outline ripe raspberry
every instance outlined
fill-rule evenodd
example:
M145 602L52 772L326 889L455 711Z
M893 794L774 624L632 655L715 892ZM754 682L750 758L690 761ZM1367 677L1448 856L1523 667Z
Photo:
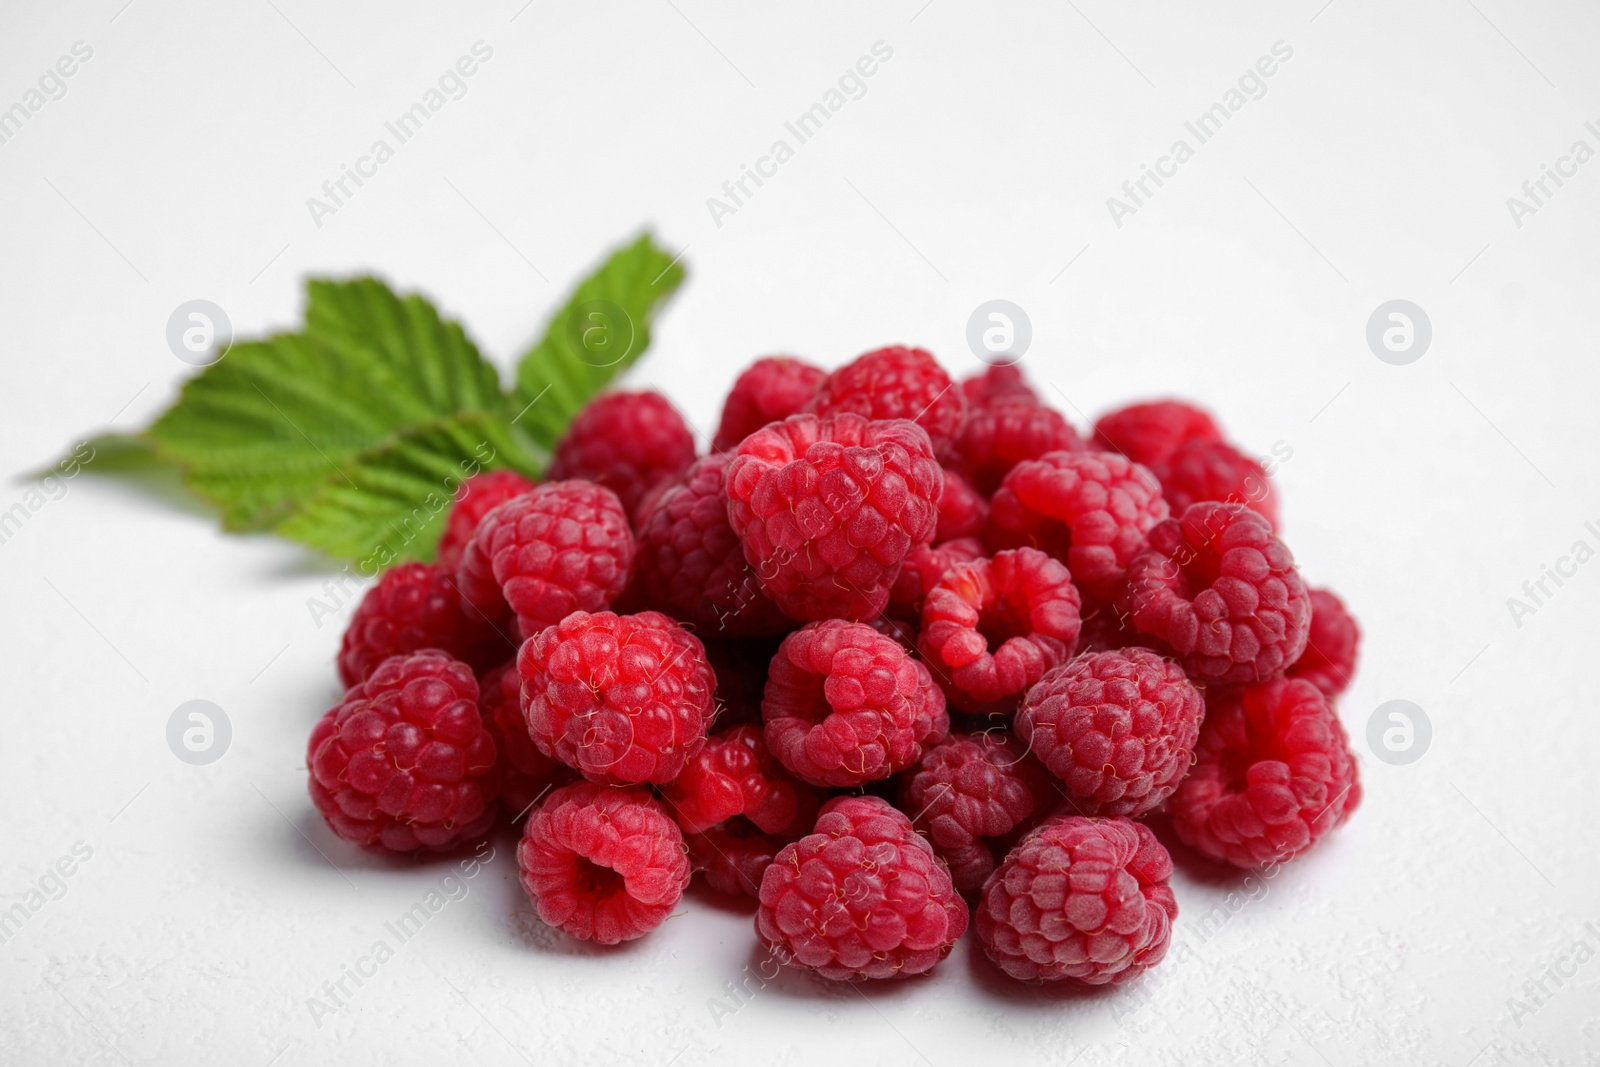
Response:
M1356 621L1340 599L1329 590L1307 589L1312 609L1306 649L1287 671L1285 676L1311 682L1331 700L1340 695L1348 686L1355 672L1360 644L1360 630Z
M925 839L915 833L908 819L882 799L869 796L845 796L825 804L813 833L784 848L763 874L756 931L774 954L833 980L904 977L927 972L945 957L968 924L968 910L952 885L948 871Z
M1196 751L1196 764L1170 801L1174 829L1182 840L1211 858L1245 868L1284 862L1303 852L1330 831L1343 824L1358 805L1361 795L1357 765L1344 729L1329 701L1308 681L1277 679L1211 696Z
M782 420L801 411L826 376L826 371L793 357L779 356L759 359L739 375L725 401L718 429L711 446L713 452L733 450L747 436L771 422Z
M495 774L496 750L478 709L478 686L470 667L435 649L385 659L366 680L348 689L340 703L323 715L311 733L307 753L312 801L336 835L373 851L404 852L443 849L484 836L494 821L499 784Z
M1039 402L1038 395L1026 381L1020 369L1014 364L988 366L985 371L968 376L959 383L968 403L970 413L973 408L1002 398L1020 398Z
M1274 534L1264 518L1241 505L1205 502L1189 506L1179 519L1170 519L1150 530L1147 549L1131 562L1118 608L1139 632L1161 638L1174 652L1191 678L1204 683L1253 683L1279 675L1303 653L1312 606L1288 548Z
M920 625L921 611L927 594L949 570L958 564L984 558L986 554L982 543L974 538L961 538L932 546L918 546L908 555L891 590L891 604L907 613Z
M1113 651L1136 647L1149 649L1164 655L1171 655L1171 650L1161 641L1153 636L1142 634L1132 628L1131 619L1120 615L1114 605L1106 605L1084 614L1077 650L1078 655L1093 652Z
M975 914L976 932L990 958L1010 977L1027 981L1067 980L1087 986L1125 983L1159 962L1166 953L1178 907L1168 883L1172 870L1171 857L1146 826L1120 817L1105 819L1062 816L1047 821L1024 838L987 882Z
M414 562L393 567L364 595L342 639L337 669L346 688L364 679L379 664L391 656L431 648L440 649L477 667L507 659L515 647L490 621L472 607L463 605L451 573L437 566Z
M1059 413L1031 399L1004 397L973 409L957 445L960 469L967 474L975 488L985 496L992 496L1007 474L1020 462L1039 458L1056 451L1079 452L1085 449L1082 439Z
M1221 501L1246 505L1260 514L1276 529L1278 522L1276 493L1262 465L1223 441L1199 440L1183 444L1167 459L1152 465L1151 469L1159 481L1172 514L1181 514L1190 504L1202 501Z
M658 611L621 616L611 612L578 612L526 640L519 652L516 666L522 682L522 708L532 737L540 751L579 771L592 782L616 785L671 782L703 742L713 717L715 676L698 639Z
M888 777L919 760L925 743L936 742L949 731L944 697L923 665L892 639L863 624L829 620L810 624L786 637L771 665L762 707L768 748L788 770L813 785L849 787Z
M1077 643L1081 624L1079 595L1066 566L1034 548L999 551L992 560L982 559L952 567L928 594L923 609L919 649L943 684L950 703L964 711L984 712L1014 708L1022 695L1052 668L1064 662Z
M517 853L523 887L535 905L541 920L573 937L609 945L636 938L661 925L681 898L692 874L682 834L658 802L642 789L619 790L581 781L554 791L528 820Z
M584 481L546 483L495 508L480 524L463 557L457 577L462 598L492 620L514 611L521 635L526 639L575 611L599 611L609 606L625 587L635 545L619 500L609 489Z
M1085 654L1048 674L1030 692L1015 721L1017 734L1066 788L1074 809L1084 815L1139 815L1151 810L1171 795L1189 768L1204 711L1203 697L1176 663L1141 648Z
M1116 595L1129 563L1144 546L1145 533L1168 516L1168 508L1161 496L1161 487L1148 470L1115 454L1091 452L1051 452L1038 459L1021 462L1011 470L991 501L990 527L986 539L992 548L1037 547L1065 563L1090 601L1103 602Z
M505 501L531 491L535 485L516 471L501 469L475 474L462 483L447 516L445 529L438 544L435 563L454 574L473 535L484 516Z
M714 453L698 461L660 497L654 509L640 521L634 579L646 604L694 626L702 633L735 637L775 635L788 631L793 625L763 590L728 519L724 474L733 457L727 453Z
M899 793L899 806L930 839L938 855L948 863L956 890L964 894L978 891L995 866L990 839L1003 837L1052 804L1052 788L1043 769L1026 754L1025 748L1000 729L969 735L956 734L928 750L914 769L903 778Z
M944 472L943 490L939 500L935 540L941 542L960 538L981 536L987 524L989 503L960 475L946 468Z
M492 669L481 676L479 705L485 727L493 739L498 753L502 808L515 822L524 817L532 805L551 785L565 780L571 774L566 767L541 753L530 737L520 701L521 682L514 661Z
M1096 422L1093 442L1095 447L1121 454L1130 461L1147 466L1165 461L1183 444L1196 440L1221 441L1222 435L1210 415L1201 409L1181 401L1165 400L1133 404L1106 414Z
M735 817L700 834L684 833L689 855L693 868L703 874L708 885L716 891L724 894L758 899L764 873L785 843L774 836L761 832L747 818Z
M942 459L949 455L966 419L966 399L932 355L922 349L893 345L867 353L829 374L803 410L822 416L849 413L873 420L904 419L913 421L929 435L935 455Z
M692 431L667 399L655 391L603 393L579 412L556 445L548 473L549 480L587 479L615 491L630 518L648 490L679 475L694 462L696 450Z
M803 621L831 618L871 619L882 612L901 562L915 546L932 542L937 522L937 502L942 492L942 470L934 460L926 433L906 420L870 421L849 413L824 418L806 413L772 424L746 438L726 472L729 519L768 595L791 617Z
M662 786L661 793L676 821L687 833L699 833L737 816L744 816L760 830L775 834L801 834L813 824L820 801L814 788L793 780L767 749L760 726L745 723L715 734L688 762L675 780Z

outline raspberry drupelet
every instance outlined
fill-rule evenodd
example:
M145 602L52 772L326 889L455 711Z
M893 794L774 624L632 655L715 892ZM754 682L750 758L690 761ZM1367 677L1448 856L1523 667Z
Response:
M1103 452L1057 452L1016 464L992 498L987 544L996 549L1026 546L1041 549L1065 563L1088 599L1099 604L1116 595L1131 559L1144 547L1146 532L1169 516L1159 483L1148 470L1117 455Z
M961 538L930 546L919 546L908 555L891 589L891 611L898 616L906 616L919 625L923 605L928 593L947 572L959 564L985 558L986 552L981 542L975 538Z
M577 414L555 447L547 476L553 481L583 479L602 485L614 491L631 519L646 493L661 483L675 478L694 462L696 454L693 432L670 402L656 391L602 393Z
M1347 820L1362 798L1358 770L1345 730L1325 696L1309 681L1277 679L1211 696L1195 753L1195 765L1169 802L1174 830L1182 840L1212 859L1245 868L1285 862L1297 856Z
M1158 963L1166 955L1178 906L1168 884L1172 871L1172 858L1147 827L1124 818L1092 819L1076 816L1056 816L1027 834L986 882L974 916L977 934L989 957L1010 977L1026 981L1068 981L1090 986L1124 983Z
M1093 443L1095 447L1120 454L1131 461L1147 466L1164 462L1181 446L1193 441L1222 441L1222 435L1212 417L1202 409L1182 401L1160 400L1132 404L1105 414L1095 423Z
M886 979L924 974L945 957L968 924L968 910L952 884L948 870L927 841L915 832L906 816L880 798L868 796L837 797L823 807L814 832L783 848L764 871L756 923L757 933L777 958L835 980Z
M1039 402L1038 394L1027 382L1020 368L1014 364L989 365L984 371L969 375L958 383L967 399L970 413L973 408L1003 398L1017 398Z
M719 893L758 900L764 872L788 840L761 831L745 817L735 817L702 833L684 833L690 860L695 870L702 874L708 886Z
M504 660L513 653L514 628L495 623L461 600L453 574L440 566L413 562L389 568L363 597L343 636L338 661L339 678L348 687L366 678L377 665L392 656L431 648L443 650L479 669Z
M1008 473L1020 462L1037 459L1049 453L1060 451L1077 452L1086 449L1082 439L1062 415L1032 399L1011 396L997 399L973 408L957 445L957 469L966 474L978 492L991 497Z
M498 756L502 809L512 821L519 821L525 817L535 801L554 784L558 784L573 777L570 769L540 752L528 733L527 723L521 709L520 679L513 661L492 669L481 676L479 704L485 726L494 740Z
M340 703L323 715L312 731L307 748L311 799L335 835L371 850L401 853L444 849L482 837L494 822L499 787L495 746L478 707L479 688L471 667L438 650L425 650L386 659L364 681L348 689Z
M724 474L733 457L727 453L714 453L696 462L674 485L666 489L648 515L640 522L635 560L635 581L647 605L695 626L700 634L728 637L772 636L786 632L794 625L764 591L728 518Z
M804 410L823 416L848 413L874 420L905 419L913 421L928 434L936 457L948 458L965 422L967 411L965 396L931 354L922 349L892 345L865 354L827 375Z
M778 356L759 359L737 377L725 401L717 431L712 444L712 452L734 450L744 438L771 422L782 420L801 411L827 375L822 369L795 357Z
M771 665L762 706L767 747L790 772L813 785L850 787L886 778L918 761L927 743L935 743L949 733L945 699L923 663L916 661L898 642L865 624L831 620L810 624L786 637Z
M925 598L918 648L945 689L950 703L962 710L982 713L1013 710L1023 694L1051 669L1064 662L1077 644L1081 625L1079 595L1066 566L1037 549L1025 548L999 552L992 558L960 564L948 570Z
M1359 625L1340 599L1329 590L1308 589L1311 611L1308 640L1304 651L1288 670L1286 676L1306 680L1317 686L1331 701L1346 689L1354 675L1358 661L1360 634Z
M517 670L522 682L522 707L529 733L540 751L579 771L589 781L614 785L665 784L677 778L689 757L704 743L714 712L715 677L699 640L665 615L651 611L633 615L575 612L525 641L518 654Z
M1180 514L1191 504L1202 501L1219 501L1244 504L1264 517L1275 528L1279 525L1276 491L1261 464L1223 441L1196 440L1181 445L1169 458L1150 465L1160 484L1172 514Z
M763 832L774 834L796 834L810 828L820 804L820 794L811 786L795 781L768 751L760 727L742 723L712 736L689 760L677 778L661 787L662 798L685 833L700 833L737 816L743 816Z
M498 506L483 519L464 553L457 577L461 598L488 618L499 620L511 612L524 639L578 611L599 611L609 607L625 588L634 552L634 540L620 501L609 489L588 481L547 482Z
M725 474L729 518L764 589L787 615L802 622L830 618L872 619L882 612L901 563L915 546L933 542L944 478L925 432L904 419L873 421L851 414L822 417L804 413L770 425L745 438Z
M1248 684L1281 675L1301 654L1306 644L1312 605L1289 550L1274 534L1265 519L1243 505L1208 502L1191 505L1180 518L1167 520L1149 531L1147 548L1130 564L1117 609L1139 632L1165 641L1191 678L1200 683Z
M581 781L553 791L527 821L517 852L521 881L541 920L577 939L612 945L641 936L664 923L682 896L692 874L682 834L658 802L643 789L616 789Z
M1175 662L1139 648L1085 654L1050 672L1030 691L1015 720L1016 732L1032 752L1063 784L1074 810L1083 815L1139 815L1153 809L1172 794L1189 768L1204 711L1203 697Z
M441 535L436 554L436 564L453 573L458 566L467 546L481 521L488 513L505 501L531 491L535 484L514 470L500 469L476 474L467 479L458 490L447 516L445 529Z
M948 863L955 888L964 895L978 891L995 867L993 845L1051 807L1055 797L1044 769L1026 753L1025 747L1001 729L968 735L956 734L929 749L916 766L904 775L899 790L899 806L918 829L926 832L939 856Z

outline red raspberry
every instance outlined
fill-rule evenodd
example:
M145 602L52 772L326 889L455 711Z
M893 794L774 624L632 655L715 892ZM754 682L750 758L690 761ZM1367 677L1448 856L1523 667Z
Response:
M929 435L935 454L942 459L950 454L966 418L966 399L932 355L922 349L891 345L867 353L831 373L821 384L804 410L822 416L849 413L873 420L906 419L915 422Z
M307 752L310 797L335 835L373 851L408 852L448 848L483 836L493 824L498 787L495 746L478 709L479 688L470 667L435 649L385 659L366 680L348 689L340 703L324 714L311 732Z
M1094 437L1095 447L1121 454L1130 461L1147 466L1163 462L1181 445L1195 440L1222 441L1222 435L1210 415L1201 409L1181 401L1164 400L1133 404L1106 414L1096 422Z
M682 473L694 462L696 450L692 431L671 403L657 391L604 393L580 410L556 445L548 473L549 480L587 479L615 491L630 518L649 489Z
M571 774L566 767L541 753L529 734L520 699L521 682L514 661L492 669L481 676L479 704L485 727L493 738L499 758L502 807L514 821L520 821L528 812L535 801L554 783L565 780Z
M904 609L919 623L923 604L927 594L947 572L958 564L984 558L986 553L981 542L974 538L962 538L931 546L918 546L908 556L891 590L891 604Z
M988 543L994 548L1029 546L1041 549L1065 563L1080 587L1093 602L1104 602L1117 594L1129 562L1144 547L1145 533L1168 516L1168 508L1161 496L1160 485L1148 470L1114 454L1090 452L1052 452L1036 460L1024 461L1012 469L992 499Z
M892 639L909 653L916 655L917 626L908 621L884 614L866 624L881 634Z
M695 869L703 874L708 885L719 893L758 899L764 873L785 843L774 836L761 832L747 819L737 817L699 834L685 833L689 857Z
M1025 692L1050 670L1065 661L1077 642L1081 625L1079 595L1066 566L1033 548L1002 551L993 556L953 567L928 594L923 608L919 650L944 684L949 702L964 711L983 712L1013 708Z
M1007 474L1020 462L1039 458L1056 451L1080 452L1085 448L1082 439L1060 414L1034 400L1016 397L1003 397L973 409L957 445L960 466L980 493L991 497Z
M713 736L688 762L675 780L662 786L661 793L676 821L688 833L699 833L737 816L743 816L764 832L778 834L803 832L813 824L820 801L812 787L793 781L767 749L759 726L744 723Z
M515 651L511 641L477 610L463 605L451 573L437 566L414 562L392 567L365 593L343 637L338 662L339 676L346 688L364 679L379 664L391 656L431 648L440 649L477 667L504 660Z
M938 506L938 517L935 540L941 542L960 538L981 536L987 524L989 503L960 475L946 468L944 472L944 483Z
M956 890L964 894L978 891L995 866L989 839L1002 838L1051 805L1053 797L1047 775L1026 753L1025 748L1000 729L969 735L956 734L928 750L914 769L902 779L898 804L920 831L926 831L938 855L948 863Z
M1014 364L989 366L983 372L970 375L959 383L968 403L970 413L973 408L1003 398L1020 398L1039 402L1038 394L1027 383L1019 367Z
M1303 653L1312 606L1288 548L1273 533L1265 519L1241 505L1206 502L1189 506L1180 519L1170 519L1150 530L1147 548L1131 563L1118 608L1141 633L1155 636L1170 646L1192 679L1203 683L1253 683L1279 675Z
M642 789L617 789L582 781L554 791L528 820L517 853L523 887L535 905L541 920L573 937L609 945L636 938L663 924L681 898L692 874L682 834L658 802Z
M914 831L908 819L882 799L869 796L845 796L825 804L813 833L784 848L764 873L755 928L774 955L834 980L904 977L927 972L945 957L968 924L968 911L929 843Z
M482 472L467 479L458 490L447 516L445 529L438 544L435 561L441 567L453 572L457 569L468 544L484 516L505 501L531 491L535 484L514 470L502 469Z
M1105 605L1084 615L1076 654L1119 650L1134 647L1148 648L1164 655L1172 655L1160 640L1149 635L1141 634L1132 628L1130 618L1120 615L1114 605Z
M990 958L1009 976L1024 981L1066 980L1089 986L1123 983L1139 975L1165 957L1178 907L1168 883L1173 869L1170 855L1146 826L1120 817L1103 819L1063 816L1049 820L1024 838L987 882L975 914L976 932Z
M772 424L744 439L726 473L729 519L766 591L785 613L801 621L831 618L871 619L882 612L901 562L916 545L931 543L937 525L937 502L942 492L942 470L934 460L926 433L906 420L870 421L850 413L824 418L806 413Z
M1306 649L1287 671L1286 676L1311 682L1331 700L1341 694L1348 686L1355 672L1358 659L1360 632L1358 624L1340 599L1329 590L1307 589L1312 609Z
M1048 674L1030 692L1015 721L1017 734L1067 789L1073 808L1083 815L1140 815L1154 808L1171 795L1189 768L1205 707L1200 693L1175 662L1141 648L1085 654Z
M771 665L762 706L767 746L787 769L809 783L825 786L853 786L885 778L917 762L926 743L939 741L949 731L944 697L923 665L892 639L863 624L832 620L810 624L786 637Z
M1197 747L1195 765L1170 801L1174 829L1182 840L1211 858L1245 868L1284 862L1303 852L1330 831L1343 824L1359 803L1361 795L1357 765L1344 729L1330 703L1312 683L1298 680L1277 679L1260 684L1226 691L1211 697Z
M667 489L640 524L634 577L645 603L699 629L700 633L734 637L778 635L792 628L792 624L765 593L756 574L744 556L742 545L728 519L724 474L733 457L727 453L715 453L696 462L674 485Z
M515 613L521 635L526 639L576 611L599 611L609 606L625 587L635 545L619 500L610 490L587 481L549 482L500 505L482 520L462 560L457 580L463 599L491 619L502 618L508 609Z
M712 718L715 677L699 641L675 622L657 611L621 616L608 612L592 614L579 611L528 639L519 652L516 666L522 681L522 707L530 733L540 751L581 772L589 781L617 785L671 782L704 741Z
M1173 514L1181 514L1190 504L1202 501L1222 501L1247 505L1261 515L1275 528L1278 524L1277 501L1273 487L1261 464L1224 442L1198 439L1182 445L1167 459L1152 465L1151 469L1162 485L1163 494Z
M747 436L771 422L779 421L801 411L826 376L826 371L793 357L778 356L759 359L739 375L725 401L718 429L711 446L713 452L733 450Z

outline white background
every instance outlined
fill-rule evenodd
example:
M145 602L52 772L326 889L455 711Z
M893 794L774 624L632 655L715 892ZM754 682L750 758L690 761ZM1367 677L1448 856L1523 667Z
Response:
M0 16L0 106L10 106L79 39L94 56L0 151L1 510L25 498L33 471L94 430L147 425L191 371L164 344L168 313L197 296L222 305L243 337L296 325L305 275L371 271L435 298L505 368L603 251L649 225L691 271L630 384L659 386L706 432L735 370L757 355L786 350L832 366L883 342L921 343L966 372L965 319L980 301L1003 296L1028 309L1035 335L1023 367L1080 427L1109 405L1164 392L1197 397L1248 449L1293 448L1278 474L1288 539L1309 579L1345 595L1366 630L1360 676L1340 708L1361 753L1366 799L1351 823L1202 938L1197 924L1239 884L1179 869L1176 954L1133 990L1091 996L1043 992L1002 981L964 941L931 978L855 989L786 976L719 1021L707 1004L757 959L749 915L694 892L662 930L606 951L542 930L517 885L508 838L489 867L320 1028L306 1005L449 870L367 857L328 834L305 796L304 737L336 695L337 624L315 625L306 605L335 567L276 537L225 537L205 511L166 488L80 474L0 545L5 730L0 749L0 906L20 899L79 840L94 854L0 951L0 1060L25 1063L363 1064L409 1061L697 1063L1600 1063L1600 963L1587 961L1536 1004L1526 991L1599 919L1594 631L1600 564L1588 563L1518 626L1505 603L1600 521L1595 435L1599 161L1588 163L1518 228L1505 202L1600 119L1600 8L1575 1L978 4L955 0L779 5L710 2L418 4L100 0L7 6ZM315 226L305 203L479 39L494 57L345 207ZM1294 56L1137 214L1114 225L1105 203L1281 39ZM751 200L716 226L705 204L880 39L894 56ZM1433 322L1433 346L1409 367L1380 363L1363 340L1368 315L1394 297L1418 302ZM1380 763L1364 740L1372 709L1395 697L1416 701L1433 721L1433 745L1411 766ZM176 705L215 700L233 721L232 749L208 768L175 760L163 734Z

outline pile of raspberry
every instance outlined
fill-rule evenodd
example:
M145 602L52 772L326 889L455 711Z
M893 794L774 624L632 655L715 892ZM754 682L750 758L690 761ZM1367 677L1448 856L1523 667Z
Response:
M697 875L711 892L749 900L759 943L779 961L839 981L927 974L969 928L1000 972L1019 980L1105 985L1134 979L1166 955L1177 915L1167 834L1200 859L1250 870L1295 859L1347 819L1362 796L1355 759L1334 705L1355 671L1360 630L1335 594L1307 586L1279 532L1278 501L1264 464L1229 442L1207 412L1170 399L1110 411L1084 436L1009 366L954 381L925 350L890 346L828 372L790 356L759 359L735 380L707 455L675 408L656 392L605 393L573 421L542 484L505 469L476 474L459 487L433 563L406 563L382 573L354 613L337 662L348 691L312 730L307 756L312 800L335 834L370 850L407 854L469 847L502 820L520 828L520 881L542 922L605 945L640 937L668 920Z

